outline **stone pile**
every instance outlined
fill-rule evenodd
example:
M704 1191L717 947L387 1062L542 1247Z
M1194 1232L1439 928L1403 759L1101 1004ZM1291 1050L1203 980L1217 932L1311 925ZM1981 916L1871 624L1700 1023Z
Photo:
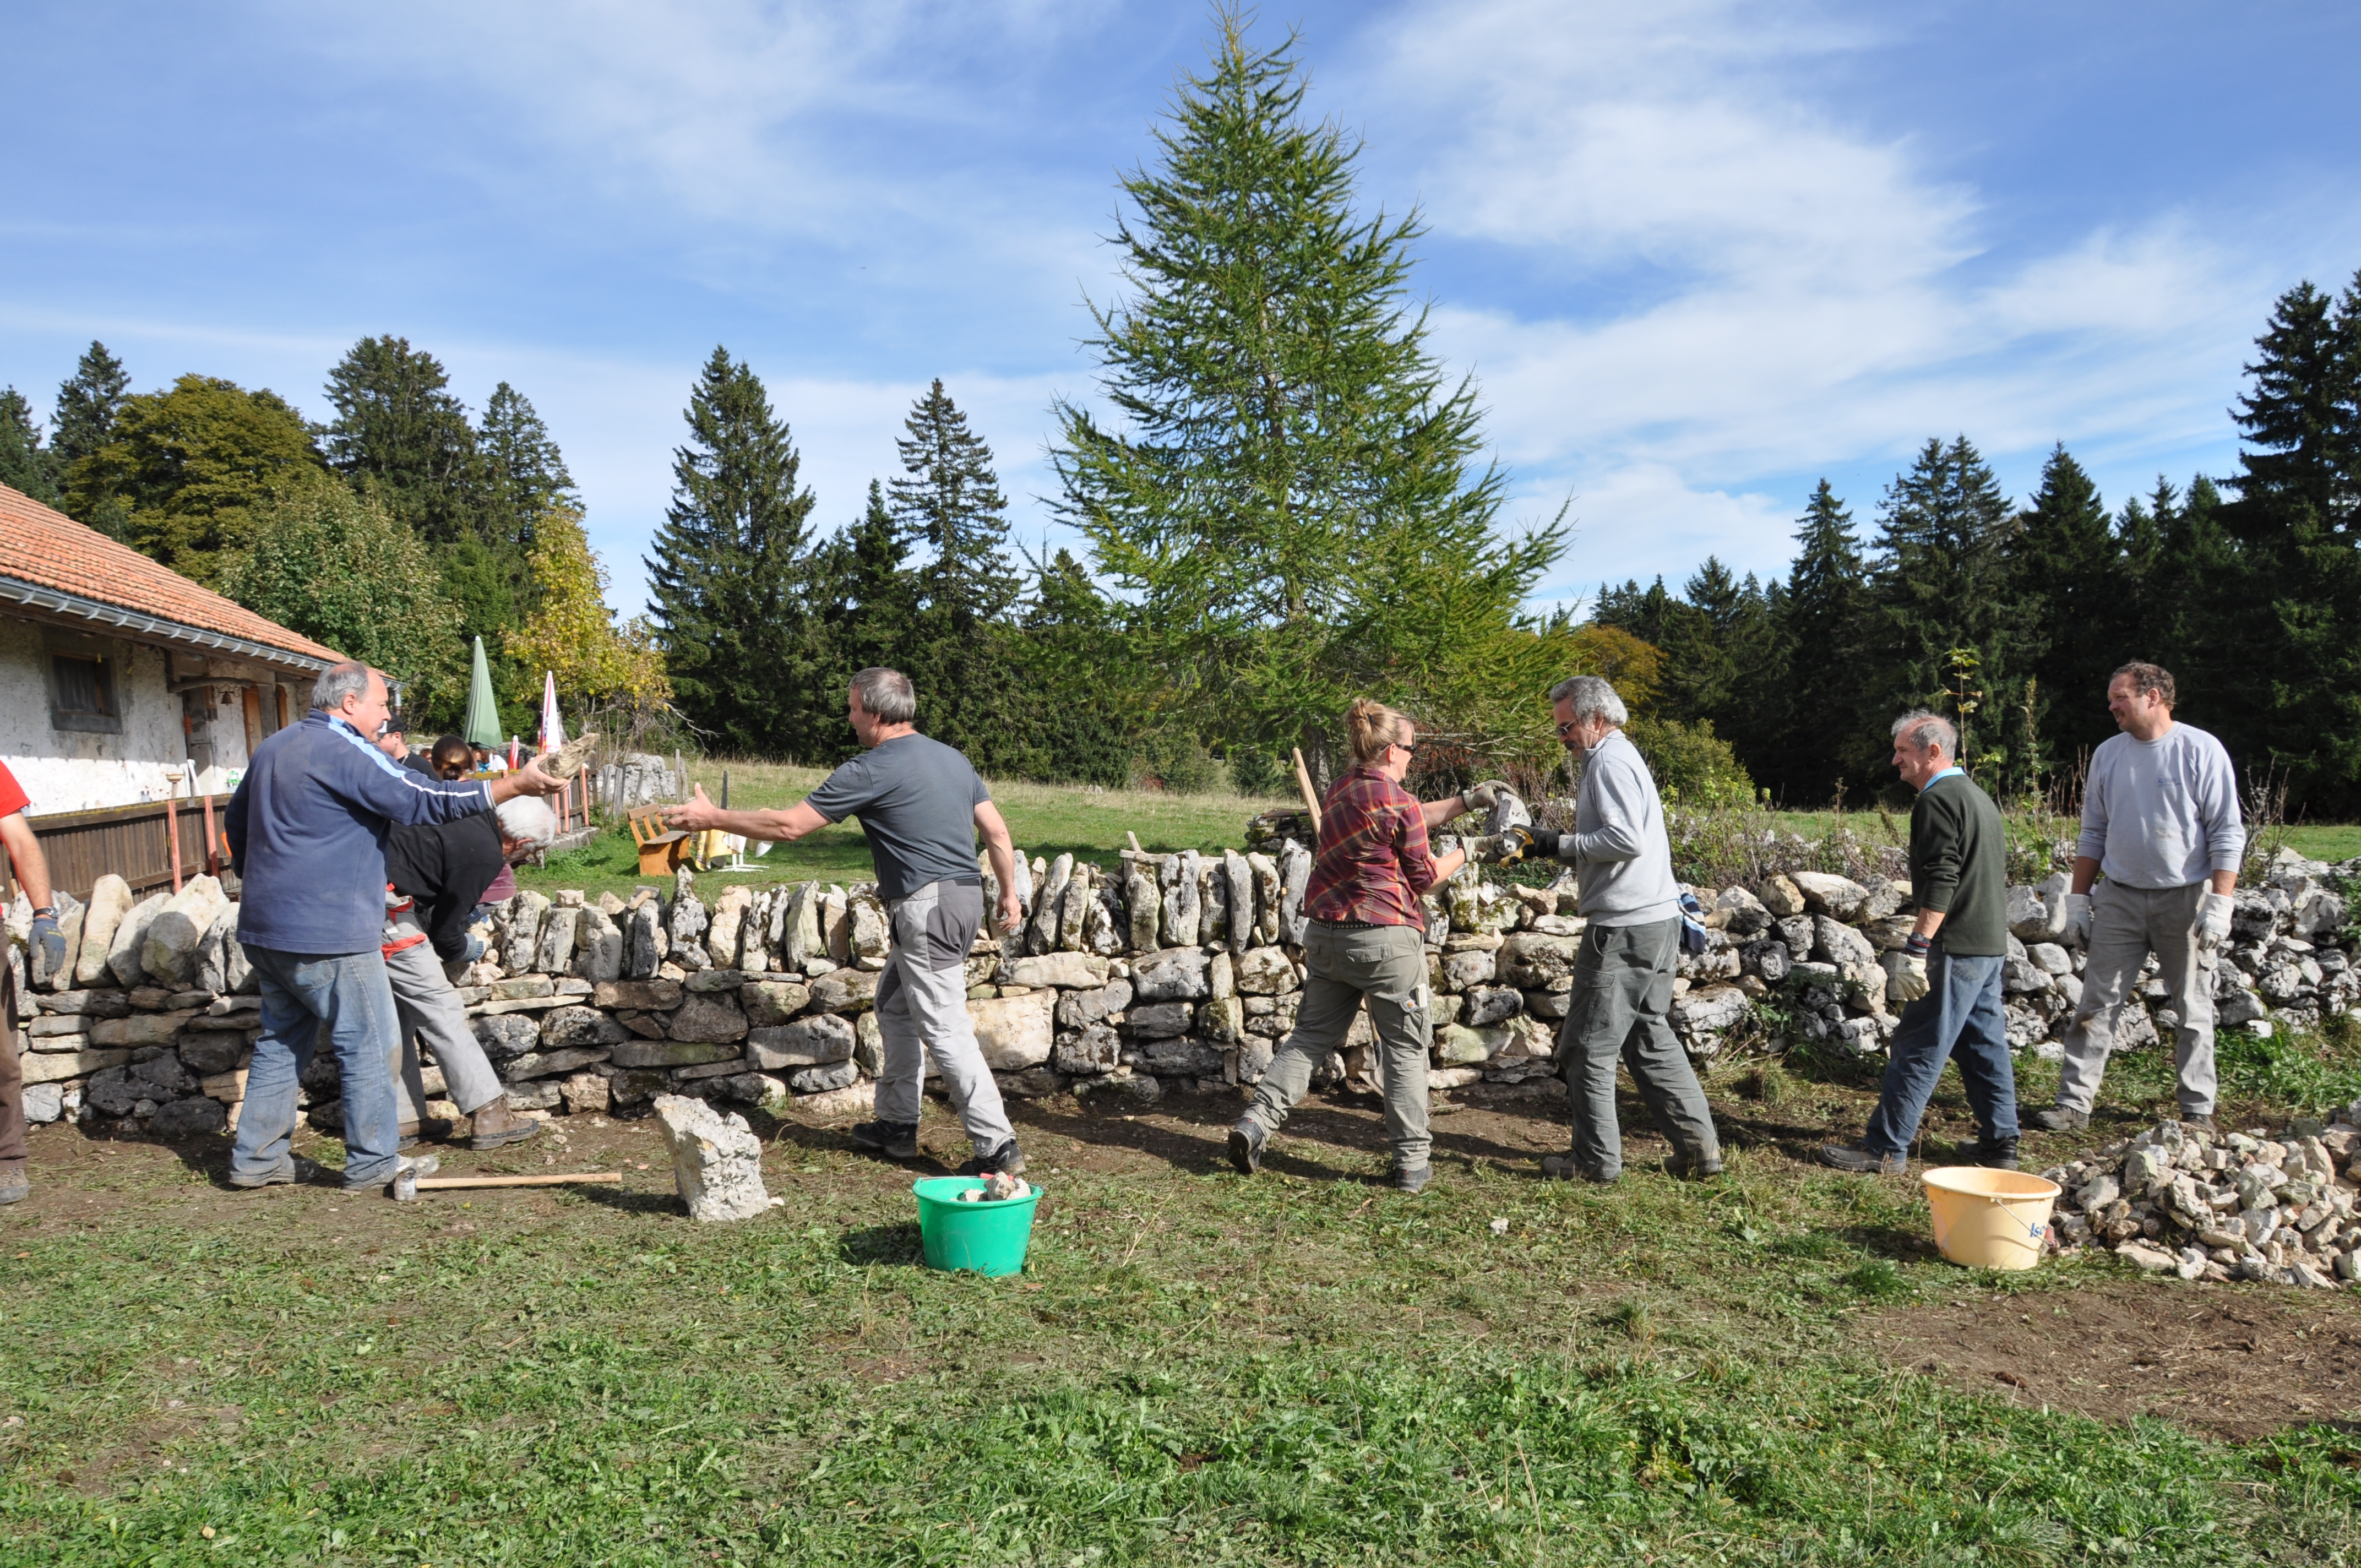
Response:
M522 1112L644 1113L661 1094L840 1115L866 1110L882 1048L872 1003L889 943L885 909L869 884L710 885L686 872L630 895L520 893L477 929L486 956L452 973L486 1050ZM1005 940L987 927L965 960L970 1013L989 1064L1010 1096L1073 1092L1117 1105L1150 1104L1170 1091L1232 1092L1257 1081L1297 1015L1310 852L1285 837L1249 852L1124 853L1106 867L1064 856L1018 861L1023 928ZM232 1124L259 1019L255 981L235 937L237 907L209 877L138 902L112 876L63 918L69 958L57 975L26 973L27 1115L42 1122L70 1115L106 1132L186 1135ZM1798 871L1748 887L1696 889L1707 913L1707 950L1682 959L1672 1022L1697 1061L1809 1039L1868 1056L1891 1039L1898 1008L1889 986L1912 917L1906 884ZM1544 886L1487 880L1470 869L1424 900L1435 1087L1560 1094L1549 1063L1584 928L1570 875ZM2264 1029L2342 1013L2361 987L2346 947L2345 901L2330 882L2346 871L2283 857L2266 883L2240 894L2235 942L2216 976L2225 1020ZM2053 1054L2080 992L2084 957L2066 927L2063 877L2011 891L2007 1007L2011 1043ZM340 1126L336 1068L324 1054L306 1071L300 1099L318 1125ZM2147 1044L2173 1023L2152 977L2126 1012L2121 1043ZM1370 1081L1367 1015L1320 1072L1322 1085ZM11 962L23 966L28 908L10 915Z
M2052 1225L2052 1244L2062 1250L2107 1247L2150 1272L2177 1274L2181 1279L2248 1280L2326 1288L2361 1277L2361 1101L2329 1120L2301 1119L2274 1135L2261 1129L2223 1135L2169 1121L2043 1175L2064 1189Z

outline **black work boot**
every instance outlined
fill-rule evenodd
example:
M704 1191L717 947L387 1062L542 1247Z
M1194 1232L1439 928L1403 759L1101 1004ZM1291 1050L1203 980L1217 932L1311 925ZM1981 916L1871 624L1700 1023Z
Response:
M1822 1146L1818 1153L1820 1162L1839 1170L1859 1174L1903 1175L1907 1171L1907 1156L1904 1152L1880 1157L1858 1146L1829 1145Z
M906 1160L918 1157L917 1124L873 1121L852 1128L849 1135L858 1146L894 1159Z
M1976 1149L1972 1163L1981 1168L2012 1171L2019 1168L2019 1139L2012 1138L1981 1140Z
M1016 1140L1010 1139L1003 1142L988 1154L976 1156L959 1168L957 1174L968 1177L981 1177L995 1174L1019 1176L1026 1168L1026 1162Z
M1250 1122L1242 1121L1230 1130L1227 1142L1227 1157L1234 1168L1242 1176L1253 1176L1258 1170L1268 1141L1268 1135L1260 1126Z

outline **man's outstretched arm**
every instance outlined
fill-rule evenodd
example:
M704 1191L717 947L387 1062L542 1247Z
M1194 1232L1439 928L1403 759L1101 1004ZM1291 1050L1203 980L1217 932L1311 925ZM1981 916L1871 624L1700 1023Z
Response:
M751 840L793 841L827 824L829 820L806 801L786 808L752 811L720 809L710 801L700 785L696 785L691 801L664 808L664 817L666 827L695 831L717 830L737 834Z

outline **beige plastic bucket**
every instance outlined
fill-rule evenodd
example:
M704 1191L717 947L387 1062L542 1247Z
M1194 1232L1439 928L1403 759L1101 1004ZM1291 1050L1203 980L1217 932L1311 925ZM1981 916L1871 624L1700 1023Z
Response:
M2054 1202L2063 1191L2059 1185L2037 1175L1973 1167L1928 1168L1921 1176L1927 1191L1935 1241L1946 1258L1967 1266L2010 1270L2033 1268L2040 1259Z

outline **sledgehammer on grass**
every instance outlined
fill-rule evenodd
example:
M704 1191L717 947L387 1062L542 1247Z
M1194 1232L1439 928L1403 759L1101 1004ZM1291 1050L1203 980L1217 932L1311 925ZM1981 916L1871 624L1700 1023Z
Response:
M481 1176L421 1177L407 1170L395 1178L392 1196L399 1201L413 1201L420 1190L555 1186L567 1184L598 1182L620 1184L623 1179L621 1170L600 1172L553 1173L513 1176Z

